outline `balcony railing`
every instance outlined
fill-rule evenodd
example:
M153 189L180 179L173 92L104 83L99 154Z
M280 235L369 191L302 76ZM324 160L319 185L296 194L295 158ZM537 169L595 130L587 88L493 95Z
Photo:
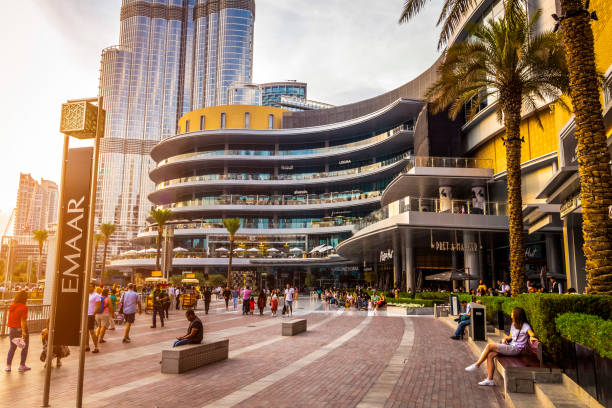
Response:
M282 229L309 228L323 228L330 227L351 226L356 224L360 219L352 216L345 217L341 216L330 217L318 218L301 221L289 219L280 219L276 222L269 220L264 221L248 219L248 220L241 219L241 228L269 230L270 229ZM176 230L185 229L207 229L212 228L225 229L220 218L219 220L210 220L176 223L170 222L165 225ZM151 224L141 230L141 233L149 233L153 232L157 233L157 224Z
M157 190L173 185L191 182L208 181L236 180L253 181L288 180L286 181L297 180L304 180L326 178L365 173L370 171L389 166L403 159L410 157L410 153L405 153L390 159L364 166L355 168L326 172L299 173L293 174L279 174L278 176L267 173L251 173L247 174L243 173L213 174L186 177L168 180L156 185Z
M493 159L468 158L448 157L418 156L416 156L411 158L408 164L402 172L405 173L416 167L423 167L456 168L480 168L493 169Z
M200 158L229 155L248 156L287 156L310 155L347 150L357 147L366 146L371 144L375 144L381 141L394 136L402 131L411 131L414 127L403 124L388 131L360 141L340 145L309 149L285 150L281 150L276 153L272 150L251 150L239 149L221 150L201 152L194 152L177 155L163 160L158 163L159 166L180 161L185 159Z
M369 199L380 196L380 191L365 192L357 191L348 192L319 194L295 195L247 195L241 194L223 195L212 197L208 197L171 203L157 206L158 209L163 208L175 208L199 206L232 205L277 206L290 205L288 206L327 204Z
M418 198L406 197L406 198L396 201L378 210L373 212L359 221L356 225L356 229L359 230L375 223L403 213L411 211L418 212L429 212L464 215L465 214L503 216L507 215L507 202L475 202L471 199L453 199L453 200L434 198Z

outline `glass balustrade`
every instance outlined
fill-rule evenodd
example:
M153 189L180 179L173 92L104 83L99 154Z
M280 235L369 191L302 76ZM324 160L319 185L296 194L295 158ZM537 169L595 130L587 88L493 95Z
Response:
M409 161L402 173L406 173L415 167L429 167L452 168L478 168L493 169L493 159L449 157L418 156L413 156Z
M352 148L374 144L391 137L402 131L413 131L412 126L405 125L401 125L388 131L366 139L359 141L341 145L310 149L280 150L275 155L274 151L266 150L247 150L239 149L221 150L201 152L194 152L177 155L163 160L158 163L159 166L187 159L211 157L228 155L249 156L290 156L318 154L352 149Z
M355 228L359 230L378 222L403 213L411 211L416 212L428 212L452 214L465 215L463 214L480 215L507 216L507 202L476 202L471 199L457 199L421 198L406 197L400 200L393 202L382 208L371 213L357 222Z
M191 182L208 181L234 180L243 181L258 181L281 180L304 180L343 176L348 175L365 173L371 171L391 165L399 161L410 157L410 153L405 153L390 159L364 166L355 168L326 172L303 173L289 174L280 174L276 176L272 174L264 173L257 173L247 174L243 173L213 174L186 177L168 180L156 185L157 190L173 185Z
M322 194L294 195L248 195L240 194L224 195L188 200L157 206L158 209L177 208L199 206L234 205L278 206L283 205L309 205L339 203L350 201L364 200L379 197L381 193L380 191L360 192L362 191L353 191L349 192L330 193Z

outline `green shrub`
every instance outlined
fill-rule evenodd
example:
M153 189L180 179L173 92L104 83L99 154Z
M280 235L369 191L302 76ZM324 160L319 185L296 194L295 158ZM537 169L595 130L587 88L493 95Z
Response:
M600 356L612 359L612 321L603 319L596 316L579 313L565 313L555 319L556 327L562 336L573 342L578 343L584 346L595 350Z
M582 313L597 316L605 320L609 320L612 316L612 296L600 295L575 295L539 294L521 294L514 299L514 305L523 308L531 325L534 330L537 337L544 345L547 352L556 360L560 357L561 349L561 337L556 329L555 319L561 314L570 313ZM504 310L507 314L511 310L510 305L504 304Z

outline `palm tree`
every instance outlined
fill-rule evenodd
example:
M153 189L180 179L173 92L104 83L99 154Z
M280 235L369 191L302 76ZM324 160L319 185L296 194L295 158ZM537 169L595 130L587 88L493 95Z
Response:
M106 264L107 250L110 238L116 229L116 225L111 223L103 223L100 227L100 233L102 234L104 243L103 260L100 275L100 283L104 283L103 282L105 274Z
M94 245L94 249L93 268L93 272L94 276L96 274L97 254L98 249L100 242L101 244L104 240L104 235L100 233L96 233L93 235Z
M575 136L577 140L577 154L579 169L582 209L585 264L589 293L612 294L612 220L606 215L612 203L612 176L609 165L610 156L606 143L606 136L600 100L600 92L595 61L594 39L590 21L594 16L585 9L582 0L560 0L562 17L552 16L558 20L565 48L570 80L570 91L575 119Z
M523 106L535 112L537 118L536 102L558 99L561 93L567 89L569 80L562 45L554 33L533 34L535 25L540 15L539 10L529 19L524 10L508 2L502 20L491 20L471 30L472 38L453 44L447 51L444 59L438 69L439 78L427 92L427 96L432 102L434 112L439 112L450 106L449 113L454 119L469 101L474 101L476 107L488 96L498 95L497 118L504 123L506 134L504 142L506 148L510 257L512 294L515 296L524 291L524 236L522 214L521 175L521 147L522 139L520 134L521 112Z
M41 267L42 263L42 256L44 244L48 238L48 230L33 230L33 237L36 242L37 241L39 248L39 256L37 268L36 277L37 283L40 278Z
M234 246L234 241L236 232L240 229L241 225L240 219L236 218L232 218L230 219L223 219L222 221L229 234L229 238L230 246L229 250L228 271L227 285L231 288L231 277L232 261Z
M156 270L161 270L160 265L160 261L162 241L163 230L164 226L169 220L172 216L172 210L168 209L151 209L150 214L151 218L157 223L157 230L158 234L157 241L156 266Z

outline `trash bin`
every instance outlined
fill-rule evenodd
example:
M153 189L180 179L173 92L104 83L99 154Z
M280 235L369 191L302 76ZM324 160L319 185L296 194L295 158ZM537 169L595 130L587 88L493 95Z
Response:
M482 304L474 303L470 303L471 307L471 320L470 324L471 328L470 333L472 340L477 341L486 341L486 308Z
M458 295L454 294L451 294L449 299L450 309L450 314L454 316L460 315L461 311L461 306L460 304Z

